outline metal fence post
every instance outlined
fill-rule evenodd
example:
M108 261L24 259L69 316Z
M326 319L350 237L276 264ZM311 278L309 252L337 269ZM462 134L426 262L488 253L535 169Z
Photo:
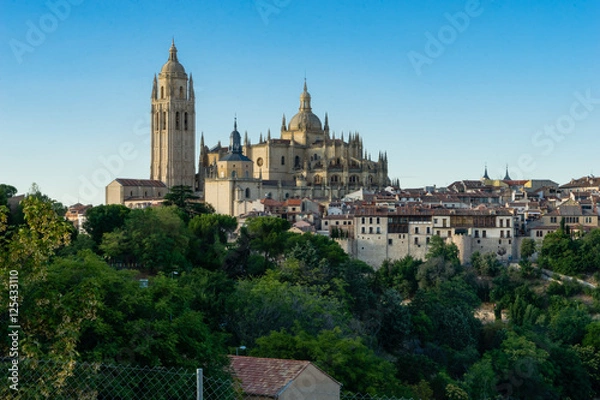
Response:
M197 400L203 400L203 371L200 367L196 372L197 382Z

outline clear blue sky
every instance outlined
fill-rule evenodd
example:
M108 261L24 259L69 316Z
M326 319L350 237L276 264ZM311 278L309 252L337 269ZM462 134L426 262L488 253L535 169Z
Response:
M338 134L359 131L374 159L380 150L388 151L390 178L400 178L402 187L443 186L460 179L479 179L486 162L492 179L502 177L507 162L513 178L548 178L563 184L571 178L600 172L600 1L492 1L398 0L344 1L280 0L212 1L94 1L88 0L0 1L0 182L11 184L24 193L35 181L46 194L67 204L77 201L98 204L104 202L104 186L116 177L149 178L149 116L152 79L166 61L173 36L186 72L193 74L196 91L197 141L202 131L208 146L227 141L237 113L239 131L247 131L253 143L269 129L277 137L283 112L289 118L296 113L305 73L314 112L322 118L328 111L331 129ZM128 147L127 157L115 162L121 148ZM102 159L114 160L106 168Z

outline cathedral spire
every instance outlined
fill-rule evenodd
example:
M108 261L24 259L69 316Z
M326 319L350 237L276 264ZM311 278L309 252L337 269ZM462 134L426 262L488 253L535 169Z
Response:
M324 124L324 130L327 131L329 130L329 123L328 118L328 114L326 111L325 115Z
M505 175L504 180L511 180L510 176L509 175L508 168L508 164L506 164L506 171Z
M172 40L172 44L169 50L169 60L178 62L177 57L177 50L174 43L174 37Z
M483 174L483 179L488 180L490 179L488 173L487 166L487 162L485 165L484 176Z
M154 74L153 85L151 97L153 99L157 99L158 94L157 85L157 78L156 74Z
M282 124L281 129L282 131L286 130L286 118L284 113L282 119Z
M271 139L271 134L270 129L269 127L267 134L267 141L270 141Z
M305 79L303 91L300 96L300 104L299 111L302 112L311 112L311 97L307 90L307 84Z
M192 100L195 98L193 83L192 73L190 71L189 86L188 91L189 95L189 99Z

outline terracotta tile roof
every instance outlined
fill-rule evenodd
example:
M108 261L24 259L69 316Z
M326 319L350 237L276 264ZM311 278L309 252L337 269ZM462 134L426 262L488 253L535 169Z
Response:
M245 394L272 397L274 398L311 363L308 361L303 361L279 359L248 357L238 356L229 356L235 377L239 379L243 390Z
M142 179L134 179L118 178L114 180L124 186L141 186L162 187L166 187L166 186L163 182L158 180Z
M302 202L302 200L300 199L289 199L286 202L288 207L289 206L300 206Z

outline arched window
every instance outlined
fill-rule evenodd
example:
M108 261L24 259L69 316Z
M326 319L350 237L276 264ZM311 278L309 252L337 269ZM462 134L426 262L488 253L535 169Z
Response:
M180 128L180 113L178 112L176 112L176 116L175 120L176 124L176 129L179 130Z
M162 121L162 129L166 129L166 112L163 112Z
M184 115L184 130L188 131L188 114L187 111Z
M179 92L179 98L182 99L184 98L183 89L182 85L181 87L180 85Z
M236 171L232 171L231 173L231 177L234 178L236 178Z
M300 167L300 158L299 156L295 156L294 162L294 166L296 167Z
M155 124L154 126L157 131L160 127L159 122L159 112L156 112L155 117Z
M162 85L160 90L161 94L161 99L164 99L164 88Z
M251 193L250 188L246 188L245 191L245 196L246 198L250 198L251 197Z
M282 156L281 159L281 165L285 165L285 156Z

